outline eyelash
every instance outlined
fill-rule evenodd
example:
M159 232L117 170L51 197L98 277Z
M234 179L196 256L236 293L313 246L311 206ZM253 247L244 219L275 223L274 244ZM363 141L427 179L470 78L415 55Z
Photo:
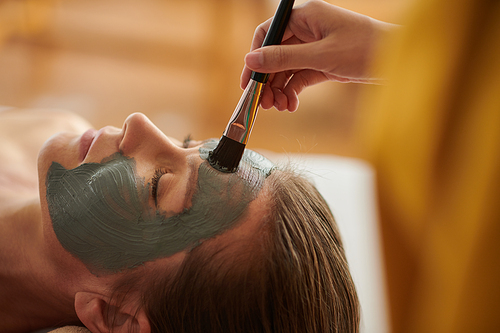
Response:
M168 172L164 169L160 168L156 169L155 170L151 181L152 193L152 197L153 197L155 201L155 205L157 205L157 195L158 185L160 178ZM190 134L188 134L184 139L181 147L186 149L189 148L190 142L191 144L192 139Z
M163 175L167 173L165 169L164 169L158 168L160 169L155 169L151 182L152 186L152 197L153 197L155 201L155 205L157 205L157 195L158 183L160 179Z
M185 149L189 148L189 144L191 143L192 139L191 134L188 134L184 139L183 141L182 148L186 148Z

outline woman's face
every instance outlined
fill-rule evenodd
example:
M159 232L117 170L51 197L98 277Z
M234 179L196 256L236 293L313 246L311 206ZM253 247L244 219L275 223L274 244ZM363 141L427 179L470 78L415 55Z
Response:
M190 143L184 146L179 142L168 138L142 114L133 114L126 119L122 129L106 127L98 131L92 129L81 135L64 133L54 136L46 142L39 155L39 170L40 192L45 229L51 230L64 249L83 262L92 273L99 274L114 273L194 248L202 242L221 234L232 228L247 214L248 206L257 196L267 176L273 167L267 159L251 151L246 151L237 173L227 174L216 171L206 162L207 152L215 147L216 141Z

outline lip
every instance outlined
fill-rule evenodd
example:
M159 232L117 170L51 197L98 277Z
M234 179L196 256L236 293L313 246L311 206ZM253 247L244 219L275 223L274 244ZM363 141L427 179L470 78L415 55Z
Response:
M97 130L93 129L89 129L82 135L80 139L79 156L79 161L81 164L85 158L93 142L97 132Z

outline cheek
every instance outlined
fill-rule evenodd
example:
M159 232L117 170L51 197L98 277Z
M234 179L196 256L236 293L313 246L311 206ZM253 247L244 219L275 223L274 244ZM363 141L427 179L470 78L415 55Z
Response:
M50 217L48 214L46 196L46 182L48 171L53 162L57 162L68 168L76 167L78 163L78 159L79 153L77 147L75 147L78 136L73 134L65 133L58 133L49 138L42 146L38 155L37 166L39 190L39 194L41 199L42 213L45 209L44 223L48 220L50 224Z
M45 183L41 188L41 193L40 197L41 205L41 217L42 225L43 241L43 245L47 250L47 252L53 253L57 254L56 258L61 259L66 257L69 258L73 258L62 246L57 238L52 226L52 222L48 208L45 192Z
M66 169L56 162L51 165L47 178L46 202L53 230L60 244L70 253L84 263L92 273L100 274L115 273L123 269L135 267L150 259L151 250L148 246L149 233L155 234L155 214L147 205L147 193L142 186L136 187L136 179L134 170L135 162L118 154L110 157L109 161L102 163L88 163L71 170Z

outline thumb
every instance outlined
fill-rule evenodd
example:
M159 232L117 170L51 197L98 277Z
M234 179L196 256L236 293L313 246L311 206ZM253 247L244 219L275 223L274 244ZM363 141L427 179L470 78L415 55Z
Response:
M254 71L268 73L274 73L287 70L304 69L316 69L322 65L317 63L318 58L314 56L313 43L309 43L307 44L281 45L277 46L268 46L261 48L249 53L245 56L245 63L248 68Z

